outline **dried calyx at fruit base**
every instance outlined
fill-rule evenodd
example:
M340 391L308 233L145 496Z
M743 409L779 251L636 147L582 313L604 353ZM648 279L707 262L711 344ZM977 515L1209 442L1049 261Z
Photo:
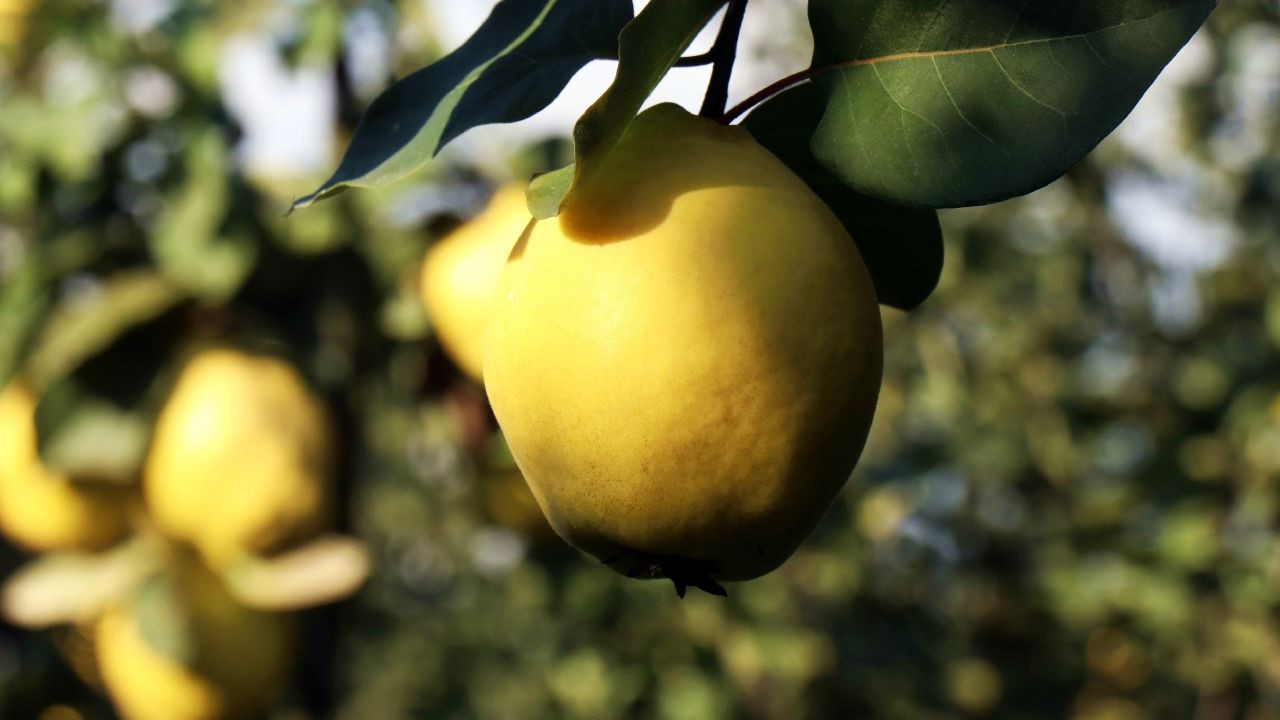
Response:
M285 680L290 659L287 611L333 602L354 592L370 571L369 553L356 539L328 533L332 440L324 412L294 369L281 360L227 347L197 351L183 368L158 420L145 466L144 500L130 518L133 534L111 546L48 552L12 574L0 592L0 609L9 622L34 629L66 625L80 627L94 640L97 675L122 716L128 720L177 720L253 716L268 706ZM0 487L15 464L13 442L0 446Z

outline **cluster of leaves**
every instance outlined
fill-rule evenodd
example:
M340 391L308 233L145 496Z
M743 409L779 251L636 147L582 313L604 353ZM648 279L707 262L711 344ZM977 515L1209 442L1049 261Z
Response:
M937 287L934 299L909 316L887 311L887 377L872 443L855 481L802 551L779 572L734 588L727 602L622 579L490 507L489 423L478 398L437 353L411 287L412 267L441 222L401 219L407 203L463 208L446 197L470 176L440 161L395 186L347 194L282 219L288 200L276 187L246 176L232 154L240 131L221 97L216 54L233 33L271 25L273 12L297 13L305 30L276 40L280 54L331 73L348 116L357 115L339 31L345 17L326 3L191 2L146 31L128 31L96 1L46 0L21 48L0 70L0 377L22 368L47 390L41 413L48 460L70 467L112 467L117 480L131 477L154 403L184 346L215 335L268 344L296 358L344 420L350 528L377 549L378 569L368 588L345 608L317 613L300 638L308 650L291 705L318 717L1011 717L1148 718L1276 714L1280 691L1274 558L1280 437L1280 298L1275 291L1280 173L1274 162L1280 117L1272 100L1259 110L1262 150L1223 151L1243 129L1237 86L1248 56L1280 45L1280 18L1271 4L1243 1L1216 12L1201 46L1209 70L1179 91L1180 173L1225 187L1206 209L1234 227L1234 250L1180 288L1201 303L1193 320L1169 326L1161 288L1181 276L1134 248L1110 212L1121 178L1177 175L1113 141L1059 182L1019 202L941 214L949 259L943 274L936 208L1025 192L1061 173L1122 117L1211 3L1035 3L1024 20L998 12L1020 2L879 3L883 16L856 17L863 3L813 2L822 29L814 64L834 68L754 109L744 123L837 207L873 266L886 304L912 308ZM659 78L724 3L653 0L614 45L603 42L631 19L629 3L505 0L474 41L437 63L370 105L365 123L417 112L412 135L357 133L330 189L400 177L471 125L527 117L585 61L619 55L619 82L578 126L575 169L548 176L533 205L553 214L574 177L584 181ZM46 638L0 627L0 716L33 717L51 702L73 704L88 717L107 717L65 669ZM174 92L167 107L130 99L129 82L161 74ZM907 37L899 6L936 18L930 37ZM1021 73L1037 73L1036 94L1019 92ZM406 33L417 2L397 6ZM400 75L430 58L401 58ZM993 25L968 28L975 9ZM1052 8L1077 8L1068 25Z
M783 89L747 119L746 126L836 209L866 258L882 302L903 309L915 308L934 288L942 263L942 245L933 208L977 205L1025 194L1061 176L1125 118L1156 76L1214 8L1217 0L1145 0L1125 3L1060 1L1017 4L990 0L877 1L815 0L807 8L816 46L810 67L719 116L714 102L703 110L724 123ZM294 203L300 208L352 186L367 187L397 179L434 156L444 144L472 126L524 119L549 104L578 68L595 58L617 58L618 69L611 88L581 116L574 128L575 163L536 180L530 188L530 208L539 220L555 216L591 180L653 90L718 11L730 4L726 27L730 51L746 0L654 0L631 21L628 0L503 0L467 43L442 60L396 83L370 107L337 171L318 190ZM733 62L717 43L718 64Z

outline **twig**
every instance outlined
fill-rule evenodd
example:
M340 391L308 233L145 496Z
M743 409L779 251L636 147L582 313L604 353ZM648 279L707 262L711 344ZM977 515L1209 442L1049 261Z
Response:
M729 124L756 105L791 87L819 73L821 69L810 68L789 75L767 86L736 105L719 117L719 121L724 124Z
M718 119L723 115L727 103L728 87L736 55L738 40L746 10L747 0L729 0L729 5L718 35L709 54L715 59L712 74L700 113L704 117Z
M708 52L702 54L690 56L682 57L675 63L674 67L692 67L710 64L714 62L715 58L712 52Z

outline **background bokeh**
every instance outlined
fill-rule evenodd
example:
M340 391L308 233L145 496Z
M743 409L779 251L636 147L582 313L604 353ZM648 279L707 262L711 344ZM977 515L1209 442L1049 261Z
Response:
M626 580L564 546L531 516L477 389L441 355L416 296L417 261L432 240L477 210L495 184L564 162L569 124L609 82L608 63L588 67L560 102L524 125L472 131L425 171L387 189L351 192L286 218L283 210L332 168L363 107L390 81L451 49L482 20L492 2L269 0L46 0L30 7L4 0L0 17L0 364L10 362L51 307L94 301L110 274L155 265L207 304L211 326L281 342L326 395L344 429L344 526L375 550L376 573L354 599L305 615L297 677L273 718L968 718L1073 718L1093 720L1280 718L1280 400L1280 6L1273 0L1226 1L1168 69L1131 118L1068 176L1031 196L988 207L942 212L948 258L939 290L913 314L885 310L886 377L870 445L852 481L812 537L781 570L730 589L727 601L694 592L681 602L667 584ZM0 625L0 718L112 718L110 707L76 676L73 632L31 633ZM803 2L753 3L735 98L806 62ZM657 94L696 108L706 71L680 70ZM0 570L17 568L24 555L4 547ZM135 348L140 368L158 352L150 341Z

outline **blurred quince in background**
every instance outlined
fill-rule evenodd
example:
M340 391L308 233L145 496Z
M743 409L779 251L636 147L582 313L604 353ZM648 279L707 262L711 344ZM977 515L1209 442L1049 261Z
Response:
M65 624L85 628L95 651L92 672L125 720L209 720L257 717L284 691L295 649L289 612L342 599L356 590L369 572L369 555L359 541L331 533L335 444L325 409L288 362L226 346L197 349L181 367L158 417L147 452L140 504L128 487L80 487L42 466L35 446L34 397L21 385L11 385L0 397L0 528L26 547L47 552L9 578L0 597L6 619L33 629ZM137 532L121 540L130 526Z

